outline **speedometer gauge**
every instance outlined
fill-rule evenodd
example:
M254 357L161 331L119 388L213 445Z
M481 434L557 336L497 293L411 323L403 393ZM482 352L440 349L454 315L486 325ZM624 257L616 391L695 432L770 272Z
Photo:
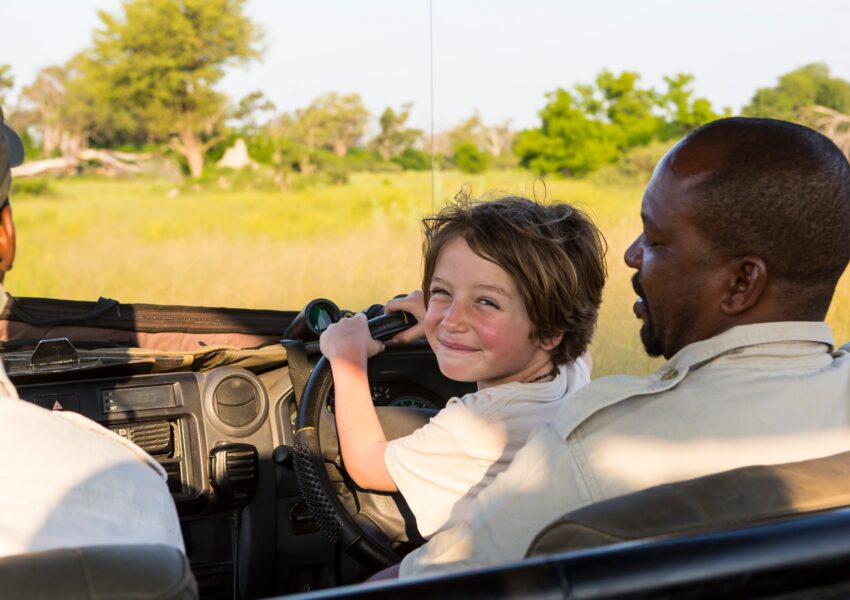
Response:
M392 398L392 395L389 387L385 385L371 385L371 394L374 405L379 406L384 406L389 405Z
M430 409L437 410L437 406L427 400L418 396L406 395L397 398L390 403L389 406L400 407L409 407Z

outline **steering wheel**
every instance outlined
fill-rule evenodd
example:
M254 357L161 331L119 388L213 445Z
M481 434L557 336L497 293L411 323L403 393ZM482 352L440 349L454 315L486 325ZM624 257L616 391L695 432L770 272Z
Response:
M360 563L376 569L385 568L399 562L405 551L425 543L415 526L415 519L400 494L365 490L357 486L346 473L342 461L333 413L329 411L328 401L333 383L330 364L323 356L315 366L307 382L298 408L295 437L294 468L300 490L321 531L333 541L339 541L344 549ZM434 411L413 408L387 407L378 412L388 438L399 437L387 431L389 418L393 421L391 427L406 434L427 422ZM370 332L375 339L386 339L416 323L415 317L405 312L395 312L368 320Z

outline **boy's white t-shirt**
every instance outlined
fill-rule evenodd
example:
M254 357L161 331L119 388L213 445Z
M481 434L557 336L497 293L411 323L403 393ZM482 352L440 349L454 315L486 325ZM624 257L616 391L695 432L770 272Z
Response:
M429 537L442 528L463 518L468 503L502 471L506 469L515 454L525 443L530 433L540 424L552 421L565 400L591 380L586 363L580 358L574 362L561 366L553 381L537 383L511 382L449 400L445 408L432 418L430 422L410 435L388 442L384 456L388 471L416 518L419 531L425 537Z

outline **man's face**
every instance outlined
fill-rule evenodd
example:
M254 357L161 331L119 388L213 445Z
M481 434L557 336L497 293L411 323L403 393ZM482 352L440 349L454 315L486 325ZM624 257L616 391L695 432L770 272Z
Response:
M696 193L694 187L700 175L685 174L674 166L676 148L662 160L650 181L643 199L641 211L643 231L625 252L625 264L637 270L632 279L634 288L639 297L634 306L635 315L643 321L640 336L648 355L669 358L686 345L712 336L722 331L719 304L725 280L722 263L699 233L693 214L692 203Z

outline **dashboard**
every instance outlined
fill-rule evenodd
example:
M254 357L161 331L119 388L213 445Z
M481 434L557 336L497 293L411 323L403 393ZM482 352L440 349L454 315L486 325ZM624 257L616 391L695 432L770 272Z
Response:
M286 365L258 373L234 366L220 366L205 372L180 372L140 374L111 369L103 373L70 372L37 379L11 376L21 398L48 409L78 412L142 447L166 469L168 486L179 511L186 549L203 598L230 598L234 573L238 572L246 596L282 594L335 585L360 576L355 565L318 531L298 489L288 451L294 444L293 424L298 410ZM448 398L468 392L470 387L446 379L440 374L434 358L427 346L411 345L388 350L369 362L370 383L375 406L402 406L441 409ZM237 443L257 449L256 493L244 512L242 529L233 531L226 507L220 505L211 482L210 455L218 446Z

